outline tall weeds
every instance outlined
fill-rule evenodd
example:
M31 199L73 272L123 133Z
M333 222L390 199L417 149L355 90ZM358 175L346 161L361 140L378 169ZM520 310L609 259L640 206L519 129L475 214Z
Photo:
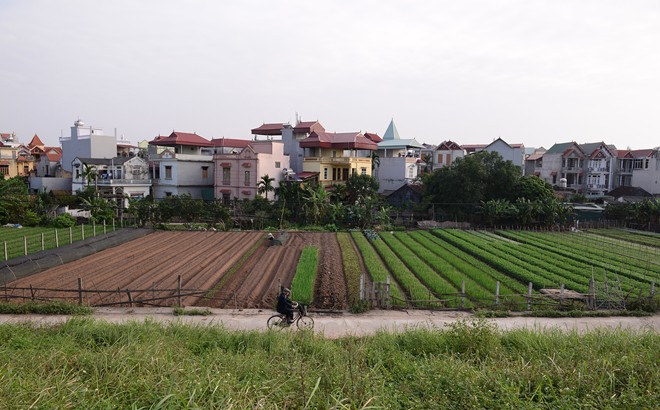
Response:
M174 323L165 325L152 322L120 324L96 322L90 319L73 319L59 326L43 327L36 325L0 325L0 408L311 408L654 408L660 400L659 367L660 336L653 331L636 332L624 330L596 331L584 334L551 330L542 332L523 330L500 332L483 320L458 322L444 328L419 328L400 333L381 333L367 337L350 337L332 340L307 332L236 332L217 327L193 326Z

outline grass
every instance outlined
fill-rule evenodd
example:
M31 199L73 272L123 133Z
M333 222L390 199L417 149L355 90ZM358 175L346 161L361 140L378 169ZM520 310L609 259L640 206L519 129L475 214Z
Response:
M189 308L175 307L173 310L173 316L206 316L213 315L209 308Z
M85 239L104 234L104 225L97 225L87 224L75 226L71 228L25 227L19 229L15 228L0 228L0 261L5 261L5 253L4 249L5 245L7 250L6 259L10 259L23 256L25 255L25 247L27 244L27 254L29 255L43 250L56 248L56 245L62 246L82 240L83 236L83 229ZM113 228L112 224L105 225L105 232L112 232ZM115 225L115 230L120 229L119 225Z
M652 331L635 332L627 330L594 331L584 334L554 330L539 332L520 330L501 332L483 320L460 321L439 329L415 329L400 333L379 333L373 336L327 339L308 332L234 332L218 327L195 326L173 323L165 325L152 322L116 324L74 318L61 325L50 327L27 324L0 325L0 402L3 408L268 408L328 408L345 409L378 408L447 408L462 409L485 408L654 408L660 400L659 367L660 337Z
M28 301L24 303L0 303L0 314L30 314L53 315L89 315L93 313L93 309L90 307L57 301L39 302Z

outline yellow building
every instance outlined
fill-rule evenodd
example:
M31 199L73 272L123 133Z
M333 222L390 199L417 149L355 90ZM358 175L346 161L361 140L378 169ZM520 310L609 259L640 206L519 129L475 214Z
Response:
M318 175L318 182L325 186L346 182L352 174L372 176L372 153L378 149L377 143L370 139L368 135L360 133L333 133L322 131L314 131L306 138L299 142L300 147L304 149L303 174L298 176L308 178L314 174Z
M13 134L1 134L2 138L0 141L0 174L2 174L4 179L8 179L18 176L22 176L27 177L34 168L34 159L31 154L29 149L23 145L13 142Z

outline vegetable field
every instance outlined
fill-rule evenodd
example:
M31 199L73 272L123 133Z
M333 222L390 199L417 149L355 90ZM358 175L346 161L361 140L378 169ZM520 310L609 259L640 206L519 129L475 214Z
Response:
M264 232L248 232L171 233L159 232L51 269L8 283L4 293L11 294L12 288L23 287L22 295L44 295L45 291L37 292L36 288L53 288L73 294L100 303L125 304L122 294L129 294L129 303L134 303L137 294L149 295L155 302L159 286L169 299L215 307L264 308L271 306L280 285L291 285L294 296L314 308L341 309L357 305L361 300L371 300L374 305L425 309L499 307L515 310L525 310L545 303L554 307L567 301L592 307L617 306L636 308L658 305L657 286L660 281L660 246L656 245L660 235L613 230L595 230L586 232L472 231L449 229L399 232L290 233L291 238L280 246L266 247ZM181 286L194 289L195 295L181 296ZM86 228L72 229L80 235ZM181 276L181 284L177 286L177 276Z

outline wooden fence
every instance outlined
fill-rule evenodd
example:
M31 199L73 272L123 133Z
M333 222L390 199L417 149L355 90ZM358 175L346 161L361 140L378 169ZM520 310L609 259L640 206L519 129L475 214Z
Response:
M534 309L561 309L578 307L590 310L606 309L611 310L626 310L626 299L622 292L612 291L604 294L597 286L593 278L590 280L589 293L580 293L566 289L562 283L558 289L540 289L538 293L534 293L533 283L529 281L527 294L500 294L500 281L496 282L496 288L492 299L481 299L470 296L465 290L465 281L462 281L461 292L442 294L435 294L430 291L428 299L413 300L408 298L400 299L390 295L390 277L384 282L373 282L370 287L365 285L364 276L360 276L360 300L365 301L373 308L389 309L395 306L404 306L410 309L418 308L439 310L448 309L466 309L470 307L500 309L505 309L515 311L530 311ZM650 305L654 307L656 295L654 282L651 282L649 296L640 298L647 300Z

